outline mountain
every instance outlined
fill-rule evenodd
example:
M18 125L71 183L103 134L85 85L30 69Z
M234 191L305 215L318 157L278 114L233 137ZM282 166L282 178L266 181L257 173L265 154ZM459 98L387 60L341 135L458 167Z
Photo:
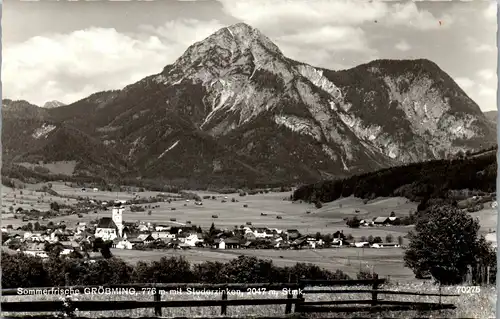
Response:
M94 150L105 149L120 155L133 169L126 176L136 178L184 181L205 185L225 183L246 184L281 182L313 182L319 179L350 175L406 163L441 158L462 150L477 150L496 143L496 130L476 105L451 78L434 63L427 60L377 60L348 70L336 71L318 68L287 58L278 47L259 31L242 22L220 30L205 39L190 46L181 57L157 74L149 76L120 90L100 92L69 105L46 110L51 120L77 130L89 138L102 144ZM80 151L71 145L71 155L77 159Z
M484 114L487 119L493 123L495 123L494 124L496 128L497 123L498 111L487 111L489 112L484 112Z
M63 103L59 101L53 100L55 101L50 101L46 102L43 106L43 108L55 108L66 105L66 104Z
M9 168L12 164L67 161L77 160L76 174L83 176L99 176L118 177L129 170L126 162L121 155L104 147L101 142L75 128L56 120L49 114L47 109L39 107L23 100L15 101L2 99L2 146L3 152L2 156L4 168Z

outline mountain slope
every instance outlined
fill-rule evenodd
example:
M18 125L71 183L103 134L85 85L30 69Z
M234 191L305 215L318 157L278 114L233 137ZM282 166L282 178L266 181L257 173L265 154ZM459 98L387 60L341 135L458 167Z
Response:
M485 117L496 126L497 124L498 111L487 111L489 112L484 112Z
M100 92L69 105L46 110L50 119L72 128L101 143L135 168L126 175L133 177L199 181L203 184L236 181L243 183L294 182L311 182L320 179L354 174L410 162L441 158L462 150L476 150L495 143L495 130L476 106L445 72L428 60L379 60L344 71L329 71L288 59L266 36L246 24L240 23L220 30L205 39L190 46L181 57L158 73L117 91Z

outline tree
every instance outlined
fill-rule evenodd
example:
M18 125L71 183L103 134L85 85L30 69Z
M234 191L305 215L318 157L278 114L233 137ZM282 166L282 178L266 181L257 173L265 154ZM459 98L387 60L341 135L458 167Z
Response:
M374 242L374 238L371 234L370 237L369 235L367 240L370 244Z
M14 209L13 206L9 206L9 212L12 213L13 213Z
M393 236L391 234L387 234L386 238L385 239L387 243L392 243L393 239Z
M390 214L390 217L395 217L396 215L394 211L393 210Z
M353 228L359 228L361 224L359 219L355 216L353 218L349 219L348 219L346 223L348 227Z
M360 242L366 242L367 240L368 239L364 236L361 236L360 238Z
M459 284L463 282L470 266L475 267L481 259L489 258L486 254L487 250L478 234L479 222L458 208L450 205L435 205L428 208L425 218L418 218L415 229L408 234L409 244L404 257L405 265L413 270L415 274L429 272L437 282L446 285Z
M40 224L38 221L34 223L34 229L35 231L39 231L40 229Z
M403 241L404 241L402 236L398 236L397 241L398 239L398 243L401 247L403 245Z
M320 201L316 201L315 203L315 207L318 209L322 208L323 206L321 202Z
M318 240L322 239L322 236L320 232L317 232L315 235L315 239Z
M58 203L56 202L52 202L50 205L50 209L55 211L59 211L60 208Z
M27 229L30 231L34 230L33 229L33 225L30 221L27 225Z
M377 236L373 239L373 243L382 243L383 241L381 237Z

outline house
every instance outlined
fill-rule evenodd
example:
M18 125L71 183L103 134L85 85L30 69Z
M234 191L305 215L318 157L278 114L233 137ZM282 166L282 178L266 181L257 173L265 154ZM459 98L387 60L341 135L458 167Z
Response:
M101 238L105 241L109 240L113 240L118 237L118 228L112 218L106 217L104 217L100 219L98 224L96 228L95 235L96 238Z
M244 238L249 241L255 241L257 238L253 232L251 231L249 232L248 232L244 234Z
M168 232L162 231L158 231L156 232L152 232L151 235L155 240L161 239L159 240L171 239L175 239L176 237L176 235Z
M184 243L187 245L191 247L195 247L198 243L203 243L204 241L201 234L190 234L185 238Z
M149 244L155 241L155 238L150 234L141 234L136 238L145 244Z
M335 238L333 238L332 243L332 245L339 246L343 246L343 239Z
M115 248L120 249L132 249L133 247L133 243L132 243L126 239L122 239L124 240L120 240L116 243Z
M224 239L225 245L226 245L226 249L239 249L241 244L241 240L235 237L230 237L232 238L228 238Z
M394 225L401 225L401 221L399 217L389 217L389 224Z
M369 246L369 242L355 242L354 245L355 247L360 248L367 247Z
M289 240L294 240L299 238L300 236L300 234L298 230L296 229L288 229L286 232L286 234Z
M274 236L273 232L266 228L256 228L253 232L256 238L270 238L274 237Z
M171 228L171 226L165 225L158 225L154 227L157 232L165 231L169 231Z
M387 225L390 221L391 220L387 217L377 217L373 219L373 224L378 225Z
M237 238L231 237L233 238L225 238L215 239L214 244L218 246L219 249L239 249L241 244L239 239Z

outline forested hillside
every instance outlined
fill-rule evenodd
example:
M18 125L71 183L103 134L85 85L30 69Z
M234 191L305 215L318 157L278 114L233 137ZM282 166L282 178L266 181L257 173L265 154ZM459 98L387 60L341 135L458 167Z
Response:
M464 158L451 160L436 160L385 169L370 173L349 177L344 179L324 181L299 187L293 194L293 199L314 202L330 202L342 197L348 197L352 195L359 198L368 199L390 196L402 196L418 202L424 198L431 198L446 197L449 190L469 189L487 192L494 192L496 188L497 167L496 148L476 154L471 154Z

